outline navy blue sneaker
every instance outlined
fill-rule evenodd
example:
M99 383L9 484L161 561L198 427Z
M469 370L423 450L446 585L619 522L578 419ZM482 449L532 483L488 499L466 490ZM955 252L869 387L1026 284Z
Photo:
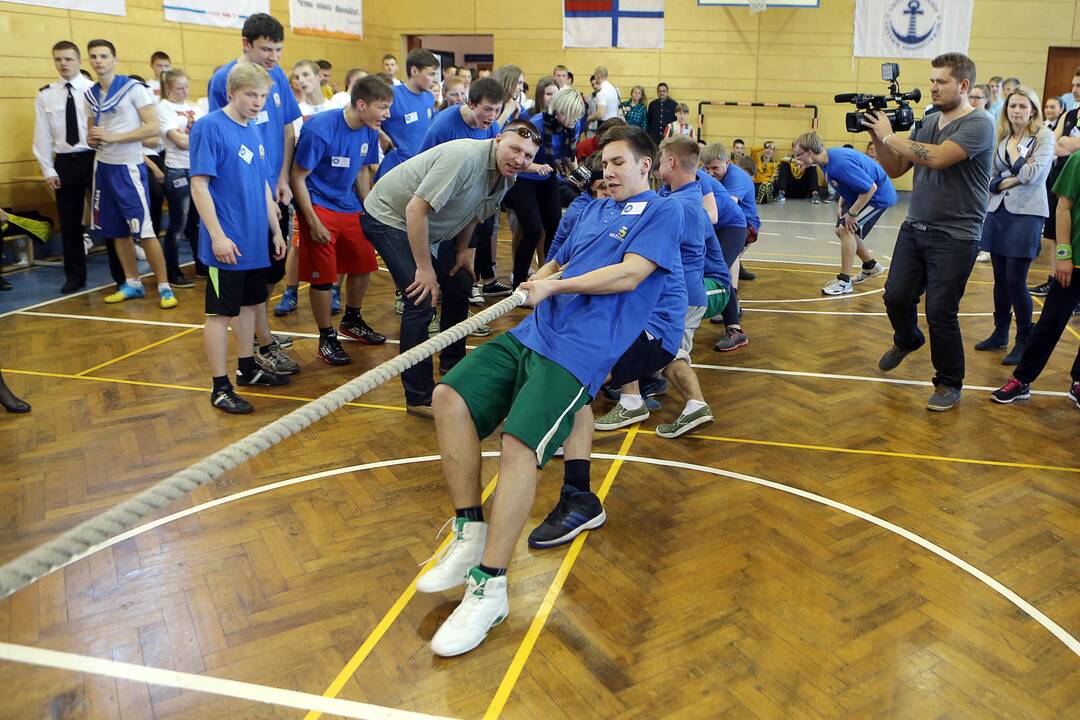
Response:
M606 522L606 513L598 497L590 492L582 492L569 485L563 485L561 492L559 502L543 522L530 533L528 540L529 546L535 548L550 548L570 542L583 531L599 528Z

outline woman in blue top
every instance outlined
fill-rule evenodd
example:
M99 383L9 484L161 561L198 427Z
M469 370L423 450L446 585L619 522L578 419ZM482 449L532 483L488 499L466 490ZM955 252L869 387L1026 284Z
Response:
M505 206L516 213L522 238L514 249L512 285L516 286L528 278L533 257L544 239L543 255L546 256L546 244L555 237L562 211L555 168L560 165L570 169L576 166L574 154L578 120L583 116L585 110L581 95L568 86L555 94L546 110L528 118L541 135L543 142L528 173L522 173L506 195L504 201Z
M1018 365L1032 330L1032 299L1025 283L1030 265L1039 252L1041 235L1049 210L1045 187L1054 157L1054 136L1041 122L1039 99L1031 89L1021 87L1007 95L1003 109L997 119L997 146L993 159L988 210L982 232L981 249L990 253L994 274L994 331L987 339L975 345L976 351L1007 348L1011 315L1016 315L1016 344L1001 362L1005 365Z
M647 130L647 99L644 87L639 85L632 87L629 100L623 102L620 106L624 118L628 125L634 125Z

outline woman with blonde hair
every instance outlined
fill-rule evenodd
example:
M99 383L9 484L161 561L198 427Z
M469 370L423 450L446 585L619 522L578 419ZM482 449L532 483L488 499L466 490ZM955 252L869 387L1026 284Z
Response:
M1030 264L1039 252L1042 229L1049 212L1045 186L1054 157L1055 135L1042 123L1039 98L1031 88L1019 87L1008 94L996 123L997 146L993 158L988 211L983 225L981 249L990 253L994 274L994 331L988 338L975 345L975 350L1005 349L1008 345L1010 319L1016 314L1016 343L1002 361L1004 365L1018 365L1032 330L1032 300L1026 284Z
M643 129L647 129L647 98L644 86L636 85L631 90L629 99L620 104L620 108L623 114L623 117L628 125L635 125Z
M189 135L196 120L205 114L189 100L190 81L183 69L173 68L161 73L161 99L156 108L159 126L165 148L165 171L164 192L169 208L169 222L164 243L164 252L170 285L177 287L192 287L192 281L184 276L179 266L179 241L186 236L195 262L197 275L206 275L207 269L198 258L199 233L197 212L191 204L190 189L190 174Z
M441 110L463 104L467 101L468 88L463 78L455 76L447 76L443 84L442 91L442 102L436 106Z
M527 279L533 257L543 247L542 257L546 256L546 244L554 239L562 211L556 168L561 167L568 171L577 166L574 155L578 122L586 111L580 93L568 86L555 94L545 111L534 114L529 120L541 137L541 144L529 172L522 173L503 199L507 208L515 211L522 238L514 250L512 285L516 286Z

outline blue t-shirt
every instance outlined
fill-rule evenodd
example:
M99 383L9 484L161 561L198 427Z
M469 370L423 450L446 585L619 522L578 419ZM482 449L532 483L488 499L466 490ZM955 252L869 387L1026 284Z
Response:
M731 162L721 183L728 190L730 194L738 199L737 205L742 212L748 226L753 227L755 231L759 229L761 224L756 205L756 193L752 177L743 170Z
M746 218L722 183L700 168L695 175L700 183L703 196L712 193L716 203L718 215L718 221L712 225L717 229L727 227L740 227L745 228L747 223Z
M688 301L685 274L682 268L681 257L676 266L666 275L664 285L646 324L645 331L655 338L659 339L664 350L676 356L681 345L688 307Z
M577 132L574 133L574 141L566 143L566 133L556 133L545 138L544 112L539 112L527 118L545 141L534 156L533 163L539 165L546 164L554 166L554 161L574 158ZM523 179L543 181L552 177L553 173L545 177L534 173L520 173L518 179ZM547 147L547 141L551 146L551 157L548 156Z
M559 250L569 236L584 210L594 199L587 192L581 192L565 210L546 258L546 262L552 261L557 255Z
M204 224L200 223L199 258L205 265L230 270L251 270L269 266L269 224L266 199L268 153L264 146L262 136L252 120L242 126L221 110L217 110L195 122L190 135L190 176L207 176L209 191L214 202L217 217L226 236L235 243L241 253L235 265L221 264L213 255L210 236Z
M479 129L469 126L462 117L460 107L452 106L436 114L428 128L418 152L423 152L435 146L452 140L463 139L469 139L490 140L500 133L498 122L493 123L488 129Z
M563 277L576 277L596 269L619 263L627 253L637 254L655 263L658 267L632 291L605 295L566 294L553 296L541 303L536 310L511 331L522 344L570 372L594 396L613 365L641 333L660 296L667 275L679 267L678 238L681 234L683 213L677 202L660 197L651 190L622 202L606 198L589 204L555 259L561 264L570 263Z
M301 117L301 112L290 87L289 81L280 66L276 66L268 72L273 82L264 109L254 121L262 136L263 143L266 150L269 179L272 189L276 187L283 163L285 125L289 124ZM238 62L234 60L218 69L211 78L208 88L208 102L210 111L221 109L228 103L227 88L227 75Z
M881 165L862 152L848 148L833 148L826 151L829 161L822 167L829 183L843 199L846 207L851 207L859 195L869 191L872 185L876 183L877 187L869 203L871 207L881 209L891 207L897 203L897 194L890 180Z
M341 109L314 115L303 125L295 152L294 163L311 171L305 181L312 203L331 210L345 213L362 211L361 203L353 185L364 165L378 164L378 131L365 125L357 129L350 128Z
M376 179L380 178L394 167L419 153L426 133L432 123L435 102L433 94L426 91L415 93L405 83L393 86L393 98L390 117L380 126L393 142L395 147L388 152L380 166Z
M715 231L706 237L704 265L704 277L716 280L729 287L731 286L731 278L729 266L724 258L721 246Z
M695 180L674 191L665 186L660 189L660 196L670 197L679 201L684 213L682 232L679 237L680 254L684 273L688 302L690 306L702 307L708 305L703 282L706 236L715 234L703 205L703 197L700 183Z

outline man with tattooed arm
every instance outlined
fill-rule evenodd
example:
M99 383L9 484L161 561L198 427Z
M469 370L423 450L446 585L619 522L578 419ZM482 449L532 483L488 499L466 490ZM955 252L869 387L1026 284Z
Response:
M977 254L983 221L987 210L994 137L993 121L984 113L975 112L967 96L976 79L975 63L963 54L949 53L933 58L930 82L933 106L938 112L930 113L906 138L894 133L885 114L868 112L864 123L871 132L878 161L891 178L898 178L914 167L913 189L908 214L898 234L884 296L887 314L894 331L893 346L878 360L881 371L890 371L926 342L917 322L917 304L925 291L935 390L926 407L933 411L947 411L959 403L964 375L964 354L958 317L959 305Z

